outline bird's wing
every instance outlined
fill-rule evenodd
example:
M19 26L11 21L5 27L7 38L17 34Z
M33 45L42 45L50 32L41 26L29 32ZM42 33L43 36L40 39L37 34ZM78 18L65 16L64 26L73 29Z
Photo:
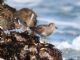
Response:
M37 28L40 29L47 27L49 26L47 25L38 25Z

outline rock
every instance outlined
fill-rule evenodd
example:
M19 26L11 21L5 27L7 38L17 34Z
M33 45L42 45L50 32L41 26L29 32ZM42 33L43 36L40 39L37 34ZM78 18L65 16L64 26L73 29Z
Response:
M54 60L52 59L58 60L62 60L62 55L61 51L55 48L54 47L53 45L46 43L46 44L38 42L36 42L36 38L39 42L39 39L37 39L37 36L33 36L22 33L13 33L9 35L12 37L8 37L7 35L7 41L5 40L4 39L5 42L4 43L0 45L1 49L0 54L4 54L2 55L0 55L1 57L8 60L12 59L13 60L17 60L15 59L20 60L27 60L25 59L34 60L46 60L44 59L50 60ZM12 40L7 43L8 39L10 39ZM4 38L3 36L2 38ZM6 53L8 54L5 54Z
M3 27L3 30L6 30L14 28L14 24L12 18L13 20L13 13L9 10L6 8L5 9L3 5L0 5L0 26Z
M0 4L4 5L2 4L4 4L4 0L0 0Z
M37 30L38 30L39 26L38 27L37 24L37 20L36 17L37 17L35 13L31 9L25 8L23 8L18 11L15 10L15 8L13 8L6 4L2 4L4 3L3 1L5 0L0 0L0 58L1 58L5 60L64 60L62 59L62 55L61 51L54 47L55 46L49 43L41 43L40 41L40 37L35 34L33 34L34 30L35 27L37 26ZM45 25L47 26L43 28L42 26L41 29L42 27L42 32L39 33L46 32L45 33L46 35L44 36L47 36L51 34L53 30L53 25L51 22L49 25ZM11 30L15 28L16 30L17 26L20 28L21 28L20 24L22 24L22 27L25 26L28 30L28 27L31 31L31 35L29 32L30 31L25 31L21 32L20 34L20 32L12 31ZM10 32L10 34L6 34L5 31L6 31L9 30ZM44 30L49 29L50 27L51 31L50 31L44 32L46 31ZM24 30L24 28L22 28L22 29ZM33 30L30 29L33 28Z

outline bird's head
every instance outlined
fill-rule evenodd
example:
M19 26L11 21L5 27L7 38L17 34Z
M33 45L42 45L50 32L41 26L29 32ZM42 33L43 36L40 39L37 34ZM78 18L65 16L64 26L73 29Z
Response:
M55 24L53 23L49 23L49 26L55 26Z
M53 28L58 29L57 26L56 27L54 23L50 23L49 26L51 27L55 27Z

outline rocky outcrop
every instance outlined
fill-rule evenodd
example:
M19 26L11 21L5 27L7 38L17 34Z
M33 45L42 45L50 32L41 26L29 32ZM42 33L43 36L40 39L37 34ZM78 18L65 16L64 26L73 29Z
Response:
M35 34L34 32L35 31L30 29L36 27L37 23L36 17L37 17L36 15L32 10L24 8L19 11L15 11L17 10L5 4L2 4L3 0L1 0L0 3L0 58L3 58L5 60L64 60L62 59L62 55L61 51L54 47L55 46L49 43L41 43L40 41L40 37ZM24 31L22 32L10 31L10 30L15 29L13 28L18 29L22 28L22 30ZM10 34L5 33L5 31L6 33L8 29L9 31L9 33ZM27 30L24 30L23 26L27 27L25 28ZM35 15L32 17L33 13ZM28 18L32 18L31 19L28 20ZM28 27L29 29L28 31L27 29ZM15 14L13 13L14 11L15 13ZM17 27L18 27L20 28L15 28ZM21 22L20 20L21 18ZM18 23L15 23L16 22ZM22 23L23 22L25 23Z
M40 43L39 38L38 36L28 35L29 34L25 32L21 33L19 33L13 32L9 34L11 35L4 35L3 31L2 30L0 31L1 33L0 39L1 37L0 44L0 57L5 59L6 60L62 60L62 55L61 51L55 48L54 45L47 43Z

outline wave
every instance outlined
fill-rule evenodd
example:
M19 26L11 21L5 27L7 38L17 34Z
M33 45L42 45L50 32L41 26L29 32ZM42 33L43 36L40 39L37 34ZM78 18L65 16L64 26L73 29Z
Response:
M72 45L68 43L70 42L65 41L63 42L59 42L55 43L56 47L57 48L62 50L63 49L67 48L71 48Z
M64 58L63 56L63 60L66 60L65 56Z
M55 45L55 47L61 50L63 55L63 60L67 60L71 59L76 60L80 60L78 57L80 57L80 36L78 36L74 39L73 39L72 43L67 42L69 41L57 42L50 42Z
M75 50L80 51L80 36L78 36L74 39L73 40L71 44L67 41L59 42L52 42L52 45L53 43L56 47L57 48L62 50L63 49L70 48ZM74 49L74 47L75 47L75 48Z
M80 50L80 36L79 36L75 38L72 43L73 47L75 47L76 50Z

